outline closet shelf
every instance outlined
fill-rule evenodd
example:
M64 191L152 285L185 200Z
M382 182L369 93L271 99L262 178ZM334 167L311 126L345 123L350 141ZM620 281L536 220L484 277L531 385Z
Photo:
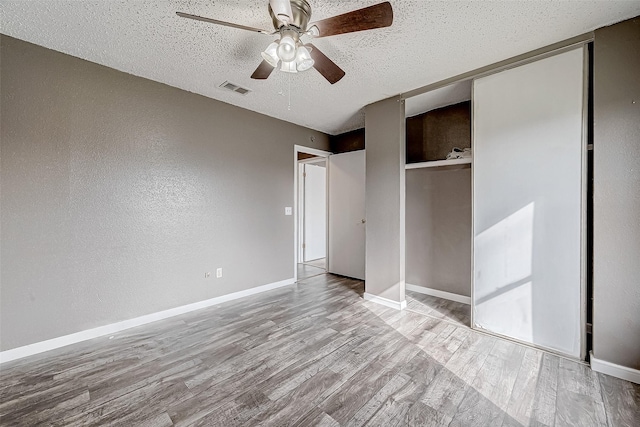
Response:
M472 158L464 158L460 159L440 160L406 164L404 169L413 169L434 167L438 167L455 165L468 164L472 163Z

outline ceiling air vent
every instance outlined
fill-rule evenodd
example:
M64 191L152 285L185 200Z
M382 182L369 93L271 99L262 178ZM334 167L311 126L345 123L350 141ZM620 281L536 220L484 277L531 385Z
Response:
M220 85L220 87L228 90L236 92L242 95L246 95L247 93L251 92L249 89L241 87L232 83L226 81Z

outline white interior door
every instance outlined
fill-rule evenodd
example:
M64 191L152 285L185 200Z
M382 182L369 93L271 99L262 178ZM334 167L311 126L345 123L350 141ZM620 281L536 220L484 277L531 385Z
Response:
M342 154L330 155L329 160L329 272L363 280L365 279L365 151L361 150Z
M474 276L473 296L474 326L575 357L582 357L582 347L582 222L584 145L583 138L584 51L580 48L475 80L473 92L473 126L474 130L473 177Z
M327 219L326 166L323 160L323 164L304 164L304 221L304 262L320 259L326 257Z

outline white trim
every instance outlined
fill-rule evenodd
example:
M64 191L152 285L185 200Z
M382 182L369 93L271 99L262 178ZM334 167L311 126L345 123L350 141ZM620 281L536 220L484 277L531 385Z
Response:
M252 288L178 307L99 327L74 333L59 337L0 352L0 363L7 362L55 349L99 337L116 333L124 330L186 313L248 296L293 284L296 281L292 278Z
M365 300L377 303L398 310L402 310L406 309L407 305L406 300L400 302L392 300L365 292L363 296Z
M592 350L590 353L590 362L592 370L598 372L635 383L640 385L640 370L635 369L616 364L595 358Z
M472 160L469 156L469 158L455 159L442 160L430 161L415 163L410 163L405 165L406 170L423 168L438 167L456 165L472 164Z
M469 305L471 305L471 299L470 297L448 292L429 288L424 287L410 284L405 284L406 290L407 290L416 292L436 297L458 302Z

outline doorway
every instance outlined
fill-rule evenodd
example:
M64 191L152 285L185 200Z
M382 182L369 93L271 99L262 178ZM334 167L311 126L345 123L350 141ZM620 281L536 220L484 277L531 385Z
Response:
M328 165L327 159L330 153L296 145L295 150L296 174L296 210L295 255L296 263L295 268L296 280L307 279L327 272L328 266Z

